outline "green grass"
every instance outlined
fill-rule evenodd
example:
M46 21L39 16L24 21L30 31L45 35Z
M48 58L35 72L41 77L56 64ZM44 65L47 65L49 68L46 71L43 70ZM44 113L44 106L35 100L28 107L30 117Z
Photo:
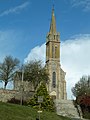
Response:
M83 117L84 115L84 118L89 119L90 119L90 112L85 112L87 113L84 113Z
M36 120L36 118L38 115L37 111L36 110L32 108L27 106L23 106L11 104L5 103L0 102L0 120ZM70 120L70 118L68 118L56 115L54 112L48 112L44 111L42 112L40 118L41 116L41 120Z

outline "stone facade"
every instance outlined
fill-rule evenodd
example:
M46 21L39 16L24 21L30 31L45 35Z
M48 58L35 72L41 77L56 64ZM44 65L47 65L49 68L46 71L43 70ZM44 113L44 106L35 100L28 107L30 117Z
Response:
M25 80L22 81L21 73L17 72L14 78L14 90L16 90L20 91L22 88L23 86L23 91L28 91L26 92L34 91L34 88L31 82L29 81L23 81Z
M13 90L8 90L0 89L0 101L5 102L6 102L12 98L13 98L17 95L15 94L18 94L18 92Z
M61 69L60 62L60 35L56 30L56 24L54 12L54 9L52 9L52 15L51 19L50 30L46 37L46 67L49 73L49 77L50 79L47 89L48 87L49 94L56 99L67 99L66 88L65 74L67 74Z
M0 89L0 101L4 102L8 102L7 101L12 99L10 98L14 98L20 100L22 96L23 100L27 100L31 98L33 98L31 97L35 94L34 93L33 91L27 92L29 91L23 91L22 95L21 92L22 91L14 90L10 90Z

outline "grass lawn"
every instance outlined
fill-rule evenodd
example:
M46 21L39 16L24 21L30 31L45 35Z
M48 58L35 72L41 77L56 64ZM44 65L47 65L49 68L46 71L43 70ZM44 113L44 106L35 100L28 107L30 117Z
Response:
M37 111L34 109L30 107L17 105L5 103L0 102L0 120L36 120L36 118L38 115ZM52 112L48 112L44 111L42 112L40 118L41 116L41 120L72 120L70 118L66 118L66 117L59 116Z
M84 118L89 119L90 119L90 112L86 112L85 114L84 112Z

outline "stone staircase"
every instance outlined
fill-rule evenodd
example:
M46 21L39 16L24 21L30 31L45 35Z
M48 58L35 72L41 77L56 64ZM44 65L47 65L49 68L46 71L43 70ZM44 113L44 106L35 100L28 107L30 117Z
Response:
M67 117L76 118L80 118L79 114L76 107L74 105L72 100L57 100L55 101L56 105L56 110L58 115L67 116Z

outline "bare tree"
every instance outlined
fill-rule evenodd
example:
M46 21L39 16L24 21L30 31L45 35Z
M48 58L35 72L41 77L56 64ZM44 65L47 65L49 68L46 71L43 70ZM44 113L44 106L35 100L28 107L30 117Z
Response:
M17 58L13 58L12 56L7 56L3 59L5 60L1 63L0 64L0 80L4 81L5 82L4 87L6 90L6 87L9 81L11 81L17 69L20 62L19 61Z

